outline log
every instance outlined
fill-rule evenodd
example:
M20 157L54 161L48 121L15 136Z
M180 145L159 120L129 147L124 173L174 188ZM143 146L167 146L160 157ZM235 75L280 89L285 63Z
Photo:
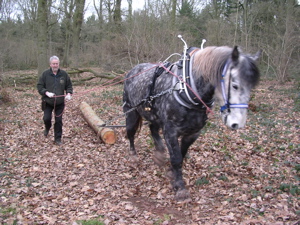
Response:
M67 72L69 75L74 74L78 74L86 72L92 73L94 76L95 77L91 77L93 78L97 77L109 79L114 79L116 76L116 74L110 73L99 73L91 69L75 69L73 68L72 70L68 70Z
M89 105L85 102L81 102L81 103L79 106L84 118L96 133L97 135L104 143L109 144L114 144L116 141L116 137L115 133L112 129L104 127L103 126L105 123L100 119Z

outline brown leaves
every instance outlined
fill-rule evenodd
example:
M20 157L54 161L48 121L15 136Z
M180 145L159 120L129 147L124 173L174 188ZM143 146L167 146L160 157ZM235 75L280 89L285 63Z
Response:
M252 101L254 112L250 111L246 129L233 132L225 128L217 117L211 118L201 136L191 147L185 160L183 174L192 198L190 203L180 204L175 201L167 174L168 167L159 168L153 162L152 157L153 147L150 140L148 127L144 126L136 140L139 162L134 166L127 155L128 145L123 128L116 129L118 139L115 145L107 145L102 143L81 116L78 106L80 102L87 101L104 121L122 114L121 102L122 86L104 89L98 88L75 87L74 99L67 104L64 114L63 147L53 145L53 128L47 138L43 137L42 113L40 109L40 97L34 88L22 92L14 91L15 105L1 106L0 128L1 144L0 152L1 202L0 222L11 224L15 220L22 224L76 224L78 220L98 219L108 224L288 224L295 224L299 217L299 195L293 193L291 189L279 189L283 183L295 188L299 183L299 172L294 168L300 164L299 153L299 112L294 110L290 92L292 85L280 86L273 90L264 89L268 85L263 83ZM124 118L120 117L114 124L124 124Z

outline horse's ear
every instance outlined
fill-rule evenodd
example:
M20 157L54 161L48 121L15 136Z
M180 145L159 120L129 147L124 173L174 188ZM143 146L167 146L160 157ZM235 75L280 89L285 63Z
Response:
M262 52L262 50L259 50L256 54L251 56L250 58L254 60L255 61L259 58Z
M237 63L239 58L239 53L238 46L235 46L232 52L232 61Z

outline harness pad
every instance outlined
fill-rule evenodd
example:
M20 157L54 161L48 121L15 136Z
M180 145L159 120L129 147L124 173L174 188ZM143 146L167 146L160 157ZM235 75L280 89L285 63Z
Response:
M178 103L190 109L197 109L197 110L205 108L205 107L194 92L198 94L197 92L197 88L192 75L192 64L194 53L200 49L195 47L190 47L187 51L186 58L184 64L184 57L182 56L181 60L177 63L178 73L178 77L180 77L180 79L174 76L172 80L173 85L175 90L174 89L173 94ZM208 103L204 103L210 107L213 103L213 99L211 99ZM183 76L183 74L185 71L185 81Z

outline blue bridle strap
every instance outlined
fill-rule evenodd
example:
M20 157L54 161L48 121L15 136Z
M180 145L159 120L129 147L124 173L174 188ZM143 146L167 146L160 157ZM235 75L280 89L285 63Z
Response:
M248 104L244 103L236 104L230 104L230 99L227 98L225 84L224 78L227 72L229 65L231 61L232 60L227 60L227 61L222 72L222 77L221 84L222 94L224 102L224 105L220 107L220 111L223 112L226 110L230 111L228 110L231 108L248 108Z
M228 109L231 108L248 108L248 104L229 104L229 108L228 105L228 104L226 104L220 107L220 111L223 112L223 111Z

